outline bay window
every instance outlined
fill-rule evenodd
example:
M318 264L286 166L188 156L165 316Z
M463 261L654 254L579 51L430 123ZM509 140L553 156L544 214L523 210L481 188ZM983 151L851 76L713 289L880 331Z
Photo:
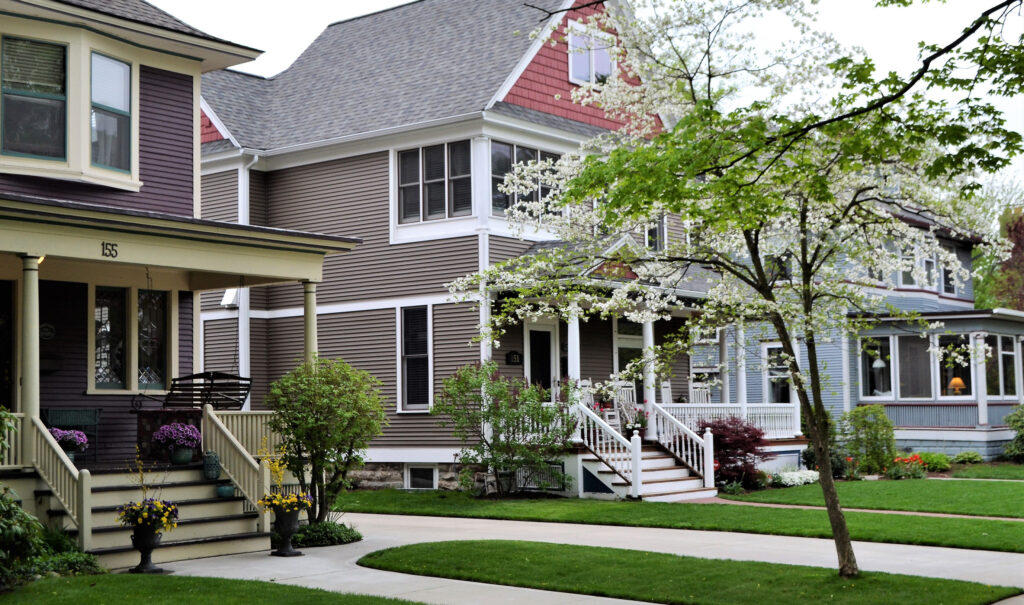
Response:
M95 165L128 172L131 168L131 65L93 51L92 56L90 127L91 125L91 162Z
M932 357L929 351L929 339L911 334L911 336L897 336L897 346L899 373L898 380L898 394L900 399L925 399L932 398Z
M973 396L970 339L965 335L939 335L937 342L941 356L937 358L939 381L940 397L969 397Z
M1017 390L1015 370L1018 362L1012 337L1007 336L987 335L984 340L989 349L989 356L986 363L986 386L987 394L991 397L1015 397Z
M4 37L0 49L2 68L2 148L4 154L55 160L64 160L66 156L67 49L64 45L18 38Z
M470 168L470 141L466 140L398 152L398 171L399 219L402 224L472 215L472 194Z
M862 344L861 351L860 369L861 377L861 398L871 398L892 399L894 395L892 385L892 373L893 365L890 337L884 336Z
M528 163L532 161L558 161L559 155L532 148L495 141L491 141L491 202L492 214L499 216L515 204L521 202L534 202L547 198L551 188L538 180L537 187L527 194L505 194L499 188L504 182L507 174L513 171L513 164L520 163Z

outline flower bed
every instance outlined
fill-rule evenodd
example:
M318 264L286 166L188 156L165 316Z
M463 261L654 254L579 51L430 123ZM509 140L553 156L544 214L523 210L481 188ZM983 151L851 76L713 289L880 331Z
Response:
M774 487L790 487L814 483L818 481L820 476L818 471L812 470L797 470L795 471L783 471L771 476L771 485Z

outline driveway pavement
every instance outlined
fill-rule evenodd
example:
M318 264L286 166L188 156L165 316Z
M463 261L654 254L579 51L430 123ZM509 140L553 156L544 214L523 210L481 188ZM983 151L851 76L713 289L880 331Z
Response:
M368 552L404 544L450 540L507 539L625 548L711 558L748 560L827 567L837 566L832 540L721 532L454 518L358 514L349 513L344 517L366 537L362 542L343 546L306 549L307 556L292 558L269 557L266 552L235 555L164 564L164 568L183 575L265 580L343 592L378 595L446 605L496 605L504 603L527 603L531 605L631 603L627 601L409 575L358 567L355 561ZM854 542L860 569L972 581L1024 588L1024 554L864 542ZM1024 599L1018 598L1006 603L1023 604Z

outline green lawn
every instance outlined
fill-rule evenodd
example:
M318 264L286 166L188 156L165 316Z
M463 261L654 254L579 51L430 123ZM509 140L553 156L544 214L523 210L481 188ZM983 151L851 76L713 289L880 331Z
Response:
M997 479L1024 480L1024 464L1007 463L991 463L968 465L954 465L952 472L953 478L976 478Z
M360 595L345 594L265 582L179 576L148 576L124 574L49 578L21 587L11 593L0 593L0 603L34 605L45 603L49 605L114 605L144 603L148 605L179 605L204 604L229 605L283 605L293 603L308 605L415 605L415 602Z
M972 515L1024 518L1024 483L1006 482L974 482L919 479L894 481L886 480L837 482L836 487L842 505L847 508L946 513ZM760 491L738 496L723 495L724 498L754 502L824 506L824 501L819 484L810 484L801 486Z
M815 510L760 508L723 504L662 503L569 499L480 500L461 492L403 492L391 490L349 492L343 495L338 504L338 510L371 513L486 518L741 532L824 538L832 538L826 512ZM1024 522L847 512L846 516L853 540L912 544L1013 552L1024 552Z
M824 602L850 604L900 603L906 605L918 603L969 604L991 603L1023 592L1017 588L997 587L961 581L869 572L854 580L842 580L833 569L803 566L698 558L631 550L515 541L455 541L417 544L374 552L363 557L358 564L378 569L440 577L662 603L715 604L757 603L816 604Z

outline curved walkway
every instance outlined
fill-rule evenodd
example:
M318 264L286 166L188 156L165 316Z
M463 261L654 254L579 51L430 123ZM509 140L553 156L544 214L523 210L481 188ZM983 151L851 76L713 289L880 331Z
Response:
M858 512L918 516L990 520L1017 522L1024 522L1024 518L1014 517L985 516L930 512L856 508L842 507L844 512ZM744 506L814 510L827 510L824 506L755 502L716 497L697 499L688 502L699 504L730 504Z
M528 603L532 605L630 603L626 601L411 575L363 568L355 564L360 557L375 550L412 543L452 540L509 539L623 548L711 558L746 560L828 567L837 566L832 540L723 532L456 518L358 514L349 513L344 518L367 537L363 542L342 546L308 549L305 557L277 558L262 552L164 564L166 569L185 575L264 580L344 592L377 595L445 605ZM1024 587L1024 554L907 545L855 542L855 549L860 569ZM1019 596L1009 602L1024 602Z

